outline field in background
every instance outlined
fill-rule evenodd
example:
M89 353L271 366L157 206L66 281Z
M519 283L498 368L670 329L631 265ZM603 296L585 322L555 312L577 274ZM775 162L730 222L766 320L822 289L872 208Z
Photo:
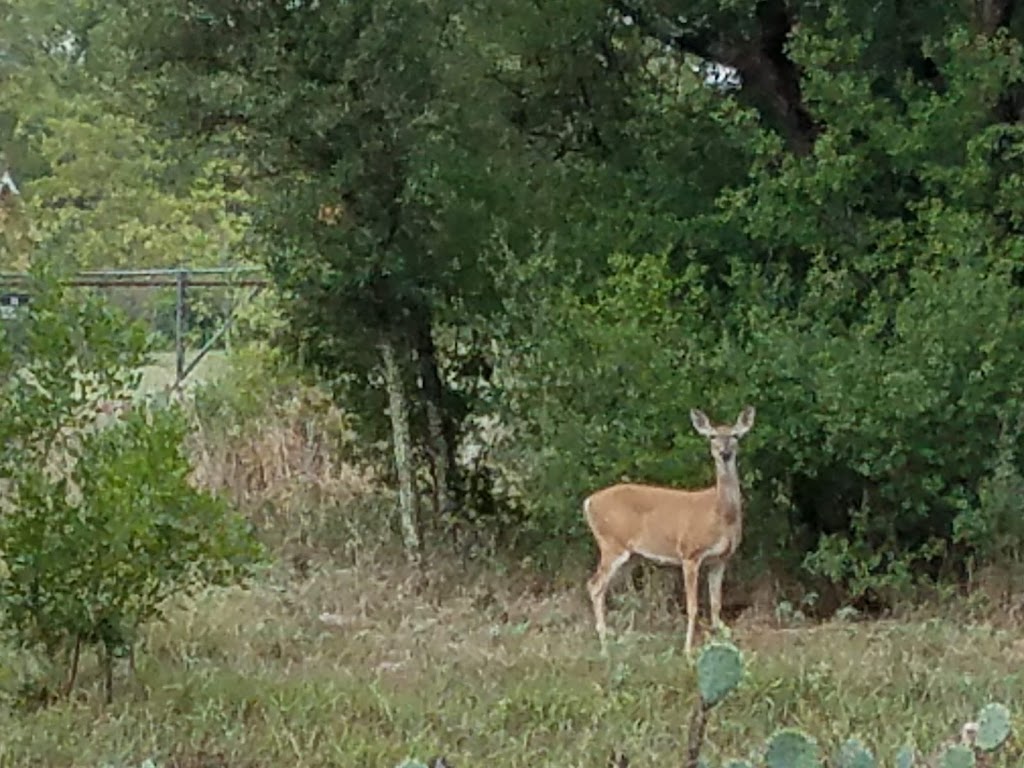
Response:
M84 689L75 700L34 714L0 715L0 765L137 766L145 759L180 768L283 766L393 766L408 756L446 755L454 766L606 766L613 749L629 755L631 767L678 765L695 690L694 674L681 653L681 618L619 597L612 621L619 632L609 660L599 654L582 588L533 595L520 579L482 572L459 583L445 579L417 596L403 575L369 565L355 569L315 568L302 578L280 572L253 589L217 591L173 608L166 623L150 628L135 682L121 677L116 703L105 711L91 658ZM1024 637L1019 630L940 621L834 623L798 630L781 628L758 616L735 622L733 639L746 653L749 675L737 694L715 712L709 731L709 757L749 755L775 727L800 726L815 734L829 753L847 735L858 733L886 756L908 736L929 747L950 736L988 700L1003 700L1018 716L1024 709Z
M143 394L162 390L172 385L174 381L176 365L176 354L172 352L155 352L150 363L142 368L142 378L138 391ZM215 350L206 354L186 380L186 389L190 389L200 383L215 380L224 373L228 359L225 351ZM188 350L186 357L186 366L195 356L197 350Z

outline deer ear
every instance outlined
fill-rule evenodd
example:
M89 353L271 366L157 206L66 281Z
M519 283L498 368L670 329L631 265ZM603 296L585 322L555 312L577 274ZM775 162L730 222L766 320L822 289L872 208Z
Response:
M747 406L740 414L732 430L734 436L738 438L743 436L750 430L754 423L756 412L754 406Z
M707 416L700 409L691 409L690 414L692 424L695 430L702 435L709 436L714 433L714 431Z

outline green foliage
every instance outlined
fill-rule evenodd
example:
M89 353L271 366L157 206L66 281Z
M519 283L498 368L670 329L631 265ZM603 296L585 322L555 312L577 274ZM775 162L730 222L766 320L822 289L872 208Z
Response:
M807 157L794 157L767 139L747 144L755 152L749 180L720 190L717 211L697 215L687 224L686 253L675 252L654 272L635 267L640 258L610 259L596 289L554 266L545 275L552 288L531 296L527 354L509 374L523 428L524 462L532 472L528 506L542 530L583 535L571 511L585 491L624 478L681 486L710 481L710 462L686 433L687 407L732 410L745 401L757 404L761 428L740 455L741 479L757 514L748 517L750 554L779 554L854 601L891 602L944 567L955 573L1019 553L1024 530L1008 508L1020 487L1022 438L1016 405L1024 372L1020 239L1007 222L1020 216L1006 191L1024 183L1021 164L996 159L994 146L1017 153L1024 137L1018 126L999 123L977 102L1022 81L1021 49L1017 42L977 40L953 29L934 46L949 87L939 92L898 76L886 95L872 91L886 80L867 33L837 14L827 22L803 23L793 42L794 57L807 65L806 95L826 129ZM722 124L727 138L748 129Z
M533 342L526 367L512 370L506 396L511 418L528 420L532 427L510 457L528 477L529 518L517 533L538 556L552 543L584 532L579 502L585 491L624 477L660 482L696 482L710 474L710 458L689 423L688 410L698 403L714 412L714 403L705 404L700 379L684 375L690 367L700 368L708 353L702 346L702 321L711 308L700 297L700 273L696 269L682 277L674 275L664 255L615 256L609 260L610 276L601 284L593 302L567 291L531 307L534 327L550 329ZM531 282L553 281L552 266L541 262L520 277Z
M234 581L259 554L245 523L218 498L190 484L191 466L182 448L189 424L177 407L153 408L139 401L130 412L105 426L96 418L99 403L130 397L145 347L143 335L96 297L81 297L56 285L54 275L39 271L20 346L8 352L3 362L0 473L5 478L0 519L0 604L9 629L20 644L42 647L51 657L73 650L70 680L74 679L78 647L95 643L105 651L107 662L131 649L139 626L157 615L164 597L188 591L200 583Z
M706 645L702 650L697 660L697 677L700 694L705 706L710 708L721 702L740 682L743 670L743 663L739 650L732 644L717 642Z
M0 128L0 154L18 178L31 228L30 245L19 252L0 253L0 263L20 268L41 257L65 259L83 269L237 263L244 259L252 198L237 181L245 175L239 159L218 159L197 151L194 146L165 138L141 118L138 95L127 88L110 88L110 81L124 81L124 60L110 54L98 24L104 16L75 3L55 3L50 0L15 0L11 20L19 37L19 65L0 87L0 113L6 117L5 131ZM45 55L44 40L63 47L62 55ZM26 40L37 40L39 45L25 45Z
M0 423L0 463L13 469L30 464L43 465L62 429L80 430L93 419L97 403L130 398L138 382L138 370L146 354L146 334L138 325L125 323L122 315L95 293L73 293L59 284L63 275L45 260L34 267L32 283L27 287L32 299L29 312L12 320L10 332L0 325L0 333L10 334L12 343L0 345L0 391L4 406Z
M928 4L898 11L853 0L833 5L700 1L682 16L665 3L620 1L609 8L568 0L543 6L512 0L481 5L374 3L265 5L234 2L130 3L117 11L42 0L18 0L10 25L31 17L32 41L70 33L81 55L50 60L22 43L10 45L36 69L11 78L4 91L14 149L30 164L41 237L52 246L95 254L114 230L148 259L171 250L221 252L251 247L247 210L266 242L288 324L275 340L337 386L369 443L386 432L376 344L383 333L397 342L409 384L432 365L443 391L419 393L442 410L453 450L470 418L500 414L513 436L501 457L520 516L493 515L540 561L564 562L565 547L587 539L577 505L588 490L624 478L686 486L710 481L710 464L685 425L689 407L726 412L754 402L763 426L744 449L742 471L752 510L745 546L869 606L894 601L920 580L965 572L1021 554L1024 529L1013 505L1022 488L1024 341L1021 282L1024 169L1022 14L1010 4ZM706 88L701 75L712 59L739 67L737 89ZM54 205L65 188L99 200L95 205ZM423 445L426 419L417 411L412 425ZM989 6L1005 7L1007 18L986 18Z
M228 159L244 151L272 169L257 186L260 202L255 224L270 244L266 260L284 296L288 349L335 384L373 437L384 433L383 393L374 385L380 338L390 336L404 354L420 333L430 337L445 319L471 317L496 309L492 279L480 254L490 250L491 208L496 202L492 167L504 163L492 140L502 131L484 108L488 101L467 79L482 67L451 4L356 3L319 7L297 5L279 13L239 4L177 2L158 12L144 3L133 4L133 20L110 19L109 33L128 50L136 67L149 73L138 85L154 97L147 117L171 133L191 139L208 137L200 126L214 124L216 141L207 143L210 151ZM237 115L220 131L222 115ZM225 33L235 41L228 48L222 44Z

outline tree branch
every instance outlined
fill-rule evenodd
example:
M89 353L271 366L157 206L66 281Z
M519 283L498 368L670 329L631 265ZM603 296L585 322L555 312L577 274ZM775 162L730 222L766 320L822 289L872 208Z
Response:
M731 39L707 29L681 28L672 21L642 7L637 0L615 0L615 7L620 13L631 17L640 30L662 43L705 60L729 66L737 70L742 78L741 94L771 123L781 131L792 151L802 155L809 152L820 130L803 101L799 69L786 53L785 46L793 26L793 20L784 0L763 0L757 7L757 29L753 35L744 39Z

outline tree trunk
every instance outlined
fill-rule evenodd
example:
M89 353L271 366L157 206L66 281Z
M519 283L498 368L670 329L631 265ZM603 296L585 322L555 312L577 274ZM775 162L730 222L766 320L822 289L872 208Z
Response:
M109 705L113 703L113 678L115 659L113 648L105 644L102 647L102 667L104 679L104 698L105 704Z
M73 690L77 680L82 643L82 637L79 633L76 637L72 652L69 667L69 672L64 691L65 697L69 696Z
M992 36L1001 28L1008 26L1013 15L1015 4L1014 0L974 0L974 12L976 24L983 35Z
M433 503L435 520L447 525L451 523L449 517L453 511L452 494L454 471L453 441L449 439L443 400L444 387L442 382L430 322L421 322L416 330L416 348L427 424L428 450L432 466L433 484Z
M409 408L395 346L389 339L380 343L385 383L388 397L393 449L399 487L399 518L405 552L408 559L414 563L419 561L421 546L418 524L418 501L415 488L415 480L409 418Z

